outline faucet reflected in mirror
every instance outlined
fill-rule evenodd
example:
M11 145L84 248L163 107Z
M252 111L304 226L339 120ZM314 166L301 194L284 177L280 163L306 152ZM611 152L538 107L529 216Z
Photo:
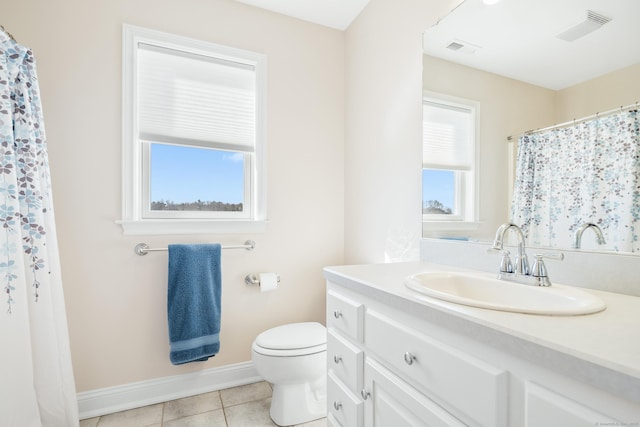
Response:
M581 242L583 232L589 228L593 229L596 235L598 245L603 245L606 243L601 229L596 224L592 223L584 223L576 230L575 235L573 246L574 249L581 249Z
M498 252L502 254L499 271L497 278L522 284L546 287L551 286L551 284L543 258L563 260L564 256L561 252L545 253L536 253L534 263L530 269L525 247L525 239L524 234L518 226L512 223L504 223L497 229L493 244L489 251L493 253ZM518 253L514 269L509 256L511 253L503 248L506 234L510 229L516 234Z

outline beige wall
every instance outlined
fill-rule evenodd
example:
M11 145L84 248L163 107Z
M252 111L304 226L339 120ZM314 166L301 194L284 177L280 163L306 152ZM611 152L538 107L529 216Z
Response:
M424 54L424 89L436 92L472 100L480 103L479 180L479 205L480 225L479 229L465 234L484 241L492 238L499 225L509 219L510 195L512 191L512 180L510 168L513 161L512 155L519 135L525 130L546 126L554 121L556 95L555 91L546 89L430 56ZM507 136L514 136L514 143L507 143Z
M34 49L38 67L48 140L63 277L77 390L83 391L183 373L250 360L250 343L261 330L287 322L324 319L324 283L321 268L343 262L344 33L225 0L157 0L20 0L2 4L2 23L21 43ZM121 34L123 22L267 54L268 58L268 232L254 235L220 235L127 237L115 222L121 216ZM216 242L239 244L250 238L258 242L255 251L231 250L223 252L222 351L207 362L174 367L169 363L166 310L167 253L153 253L140 258L132 250L142 240L154 247L166 247L167 243ZM244 285L245 274L274 271L281 275L280 290L263 294Z
M418 243L421 235L421 196L422 32L455 6L460 0L372 0L346 32L346 116L345 187L345 256L348 263L376 262L419 259Z
M593 114L640 102L640 63L565 89L558 91L556 123L561 123Z

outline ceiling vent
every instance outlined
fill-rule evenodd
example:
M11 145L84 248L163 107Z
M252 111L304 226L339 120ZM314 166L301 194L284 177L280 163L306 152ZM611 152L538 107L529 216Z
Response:
M587 10L587 19L584 21L576 25L557 35L557 38L567 41L574 41L598 29L613 19L606 16L590 10Z
M445 48L455 51L459 50L464 47L464 45L460 43L453 41L455 42L452 42Z
M447 46L446 44L446 49L450 50L464 53L469 54L476 52L480 47L467 42L462 41L458 39L451 41Z

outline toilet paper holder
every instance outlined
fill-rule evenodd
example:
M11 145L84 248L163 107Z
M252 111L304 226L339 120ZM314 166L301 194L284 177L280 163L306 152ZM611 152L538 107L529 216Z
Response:
M245 278L245 284L250 285L255 285L260 286L260 281L258 276L254 274L247 274ZM280 277L278 273L277 276L277 282L280 283Z

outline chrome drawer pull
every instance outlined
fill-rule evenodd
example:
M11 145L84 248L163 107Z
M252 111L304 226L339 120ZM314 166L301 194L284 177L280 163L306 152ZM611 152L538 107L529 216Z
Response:
M338 319L339 318L343 315L342 314L339 310L334 310L333 314L334 318Z
M412 365L416 359L416 357L409 352L406 352L404 355L404 360L407 365Z
M340 410L342 406L342 404L338 402L334 401L333 406L336 411Z
M363 400L367 400L371 395L370 393L365 390L367 389L362 389L361 392L361 398L362 396Z
M342 358L340 356L336 355L334 355L333 359L335 364L339 364L342 360Z

